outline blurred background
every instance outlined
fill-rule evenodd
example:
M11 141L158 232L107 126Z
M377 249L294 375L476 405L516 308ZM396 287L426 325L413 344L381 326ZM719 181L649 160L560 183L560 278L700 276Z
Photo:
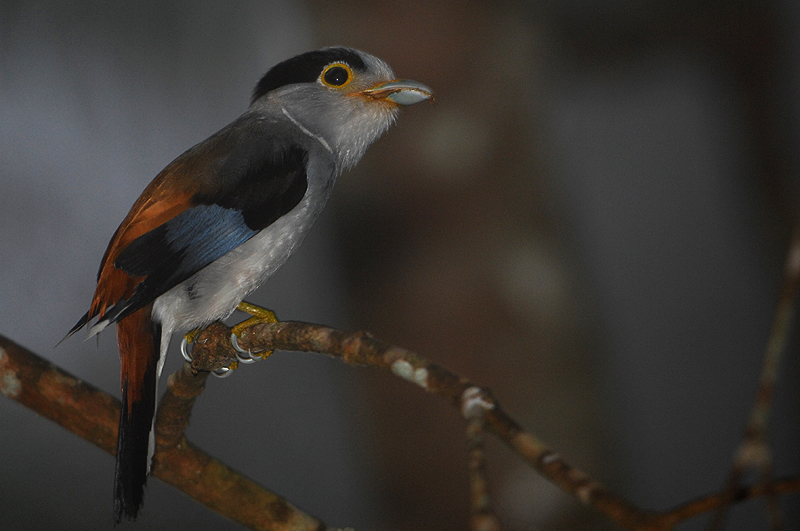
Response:
M643 508L662 510L721 488L754 396L791 227L797 221L800 118L800 4L789 0L708 2L611 0L336 2L320 1L1 1L0 22L0 332L117 397L119 372L114 332L105 332L97 343L76 338L52 349L88 307L102 253L113 232L145 185L173 158L244 112L254 83L271 65L296 54L333 43L362 48L388 61L398 75L433 86L438 103L405 109L396 127L370 149L358 168L340 177L333 199L301 249L251 301L273 308L281 318L363 330L412 350L490 388L511 415L579 467ZM387 374L308 354L279 353L222 381L212 379L195 406L188 436L195 444L333 526L352 526L361 530L464 530L468 518L465 425L451 405ZM0 526L4 529L110 529L113 457L9 400L0 400ZM499 443L489 442L489 470L495 505L508 530L613 529L611 524L543 480ZM800 471L800 366L793 338L778 386L771 433L778 476ZM239 528L152 478L138 525L142 529L235 529ZM756 500L733 509L727 529L766 529L764 503ZM784 496L788 530L800 520L800 500ZM173 347L167 374L181 363ZM703 518L679 529L703 529Z

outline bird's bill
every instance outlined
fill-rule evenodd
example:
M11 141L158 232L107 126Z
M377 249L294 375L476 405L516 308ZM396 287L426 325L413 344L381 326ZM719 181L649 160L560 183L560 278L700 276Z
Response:
M415 81L399 79L379 84L369 89L362 91L361 94L377 100L384 99L403 106L412 105L424 101L433 99L433 94L431 89L425 85Z

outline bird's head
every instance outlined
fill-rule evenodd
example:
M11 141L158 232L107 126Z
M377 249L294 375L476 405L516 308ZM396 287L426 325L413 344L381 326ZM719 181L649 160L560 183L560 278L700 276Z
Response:
M335 156L339 170L353 166L360 159L367 147L393 124L400 107L432 99L432 90L416 81L397 79L388 65L376 57L358 50L342 47L330 47L302 54L278 64L263 76L254 90L251 107L255 110L263 109L283 114L305 133L316 138Z

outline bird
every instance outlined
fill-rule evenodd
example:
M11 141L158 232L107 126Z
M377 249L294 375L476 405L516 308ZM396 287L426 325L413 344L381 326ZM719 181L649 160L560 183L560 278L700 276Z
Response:
M388 65L377 57L353 48L334 46L303 53L272 66L257 83L246 111L224 128L185 151L165 167L144 190L113 235L101 261L95 292L88 310L64 338L86 327L88 338L116 323L120 362L122 407L119 421L114 486L113 521L135 520L142 506L154 448L153 429L157 384L173 333L188 333L228 317L238 308L248 311L243 299L265 282L296 250L325 205L337 177L360 161L366 149L393 124L401 107L433 99L433 91L423 83L396 78Z

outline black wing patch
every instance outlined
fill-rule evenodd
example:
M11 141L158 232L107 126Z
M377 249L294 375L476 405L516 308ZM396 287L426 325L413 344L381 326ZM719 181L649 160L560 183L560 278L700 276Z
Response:
M241 212L245 224L250 228L257 231L266 227L290 211L301 201L307 190L307 179L306 175L307 151L299 146L291 146L272 157L259 156L259 151L263 153L265 146L259 142L240 144L225 162L217 176L222 193L206 194L198 193L193 198L193 202L200 204L214 204Z
M224 158L216 168L214 192L198 193L192 198L195 205L158 227L138 237L117 257L114 266L135 277L145 277L128 301L121 301L107 313L116 321L136 311L249 239L297 206L305 195L308 185L306 173L307 153L302 147L294 145L285 149L275 148L275 143L255 135L247 142L236 143L228 156ZM189 153L202 153L203 149L192 149Z

